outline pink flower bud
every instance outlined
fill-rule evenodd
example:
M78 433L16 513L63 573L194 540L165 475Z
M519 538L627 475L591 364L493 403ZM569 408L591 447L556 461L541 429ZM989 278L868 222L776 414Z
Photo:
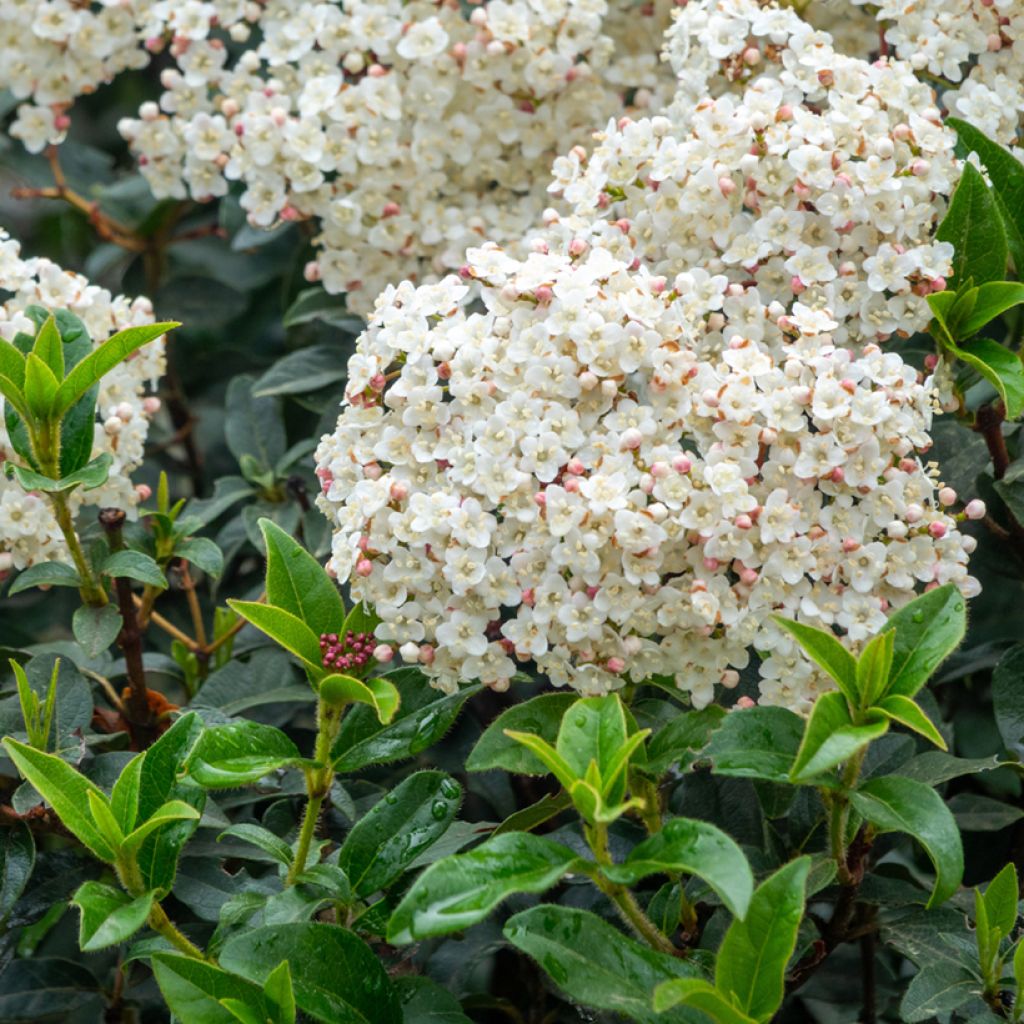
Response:
M542 285L534 290L534 296L538 303L545 304L550 302L553 297L553 291L551 287L546 285Z
M703 567L710 572L716 572L719 566L719 562L717 559L709 557L703 557Z
M571 256L575 258L583 255L586 251L588 247L586 242L583 239L575 238L569 243L569 252Z
M620 673L625 669L626 665L625 661L620 657L610 657L606 663L606 667L608 671L616 674Z
M583 463L579 458L572 457L566 465L565 472L575 476L582 475L585 471L585 467Z
M161 401L159 397L153 396L149 396L143 399L143 411L148 415L155 415L161 407Z
M952 488L947 486L942 488L938 491L938 498L940 503L945 506L950 506L956 503L958 497L956 491Z
M395 655L394 648L387 644L380 644L373 649L373 658L380 663L387 663L392 661Z
M734 710L740 710L752 708L756 706L756 702L748 696L741 696L733 706Z
M363 558L357 562L355 570L358 576L367 577L373 573L373 564L369 559Z
M421 663L428 665L432 664L435 658L435 650L433 646L428 644L424 644L419 649L419 659Z
M620 443L620 447L624 450L634 450L640 447L643 441L643 436L639 429L631 427L625 430L621 436Z
M722 686L728 689L734 689L738 684L740 679L739 674L735 669L726 669L722 674L720 681Z
M964 512L969 520L979 520L984 518L987 513L986 504L980 499L973 499L965 507Z
M681 474L685 474L691 471L692 465L691 459L684 455L677 455L672 460L672 468Z
M137 496L140 501L146 501L152 496L152 490L150 486L146 484L137 484L134 489Z
M925 510L918 504L912 503L907 506L904 517L907 522L913 524L919 522L923 516Z
M748 530L752 528L753 522L748 514L742 513L737 515L734 521L736 528L743 530Z

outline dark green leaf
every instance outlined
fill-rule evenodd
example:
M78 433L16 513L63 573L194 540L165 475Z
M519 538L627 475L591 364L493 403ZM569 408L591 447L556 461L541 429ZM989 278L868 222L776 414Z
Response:
M234 788L255 782L276 769L301 763L302 759L297 746L286 734L274 727L247 720L239 720L230 724L206 729L195 743L186 766L189 775L206 788Z
M971 314L958 326L963 337L974 334L996 317L1007 310L1024 302L1024 282L991 281L977 289L977 296Z
M573 1000L587 1006L624 1015L642 1024L666 1024L670 1019L654 1012L651 996L657 985L675 978L697 976L697 969L684 961L655 951L627 937L611 925L588 911L550 904L543 904L512 916L504 927L505 936L514 946L535 959L558 986ZM683 1018L688 1023L699 1019Z
M492 838L468 853L454 855L432 865L416 880L395 911L388 925L388 941L394 944L404 944L420 939L463 929L484 919L502 900L515 893L525 892L538 893L547 890L572 868L577 859L573 851L553 841L527 833L507 833Z
M285 959L289 964L297 1007L311 1017L326 1024L401 1024L402 1018L398 997L381 963L366 944L351 932L338 926L311 922L262 927L234 936L226 943L219 959L223 967L259 983Z
M647 758L645 770L658 776L677 764L686 769L692 762L698 752L706 747L713 731L720 725L727 712L720 705L712 704L702 709L689 711L678 714L652 736L647 747Z
M972 278L975 284L1002 279L1005 273L1008 249L1005 229L993 197L983 177L971 163L964 163L962 175L954 193L946 214L936 233L937 240L949 242L954 246L953 268L955 285L959 287Z
M1010 250L1018 276L1024 276L1024 169L1017 158L1003 147L987 138L981 131L959 118L949 117L945 123L954 129L958 136L958 154L965 155L969 152L976 152L988 172L992 183L992 188L1003 222Z
M992 695L997 726L1004 743L1008 749L1019 753L1024 752L1024 645L1018 644L1007 651L1001 658L992 675Z
M1024 817L1024 810L990 797L972 793L960 793L949 799L948 806L962 832L995 832L1009 827Z
M959 887L963 873L963 852L956 822L938 793L928 785L897 775L867 780L851 796L852 804L860 814L882 832L903 832L915 838L926 851L936 870L936 881L927 906L933 907L951 897Z
M60 586L79 587L80 579L76 570L71 566L61 562L50 561L38 563L22 571L13 582L8 591L9 596L37 586Z
M934 1020L939 1015L944 1015L966 1003L971 997L980 993L981 985L964 967L954 963L942 962L926 966L913 978L900 1005L900 1017L909 1024Z
M10 961L0 975L0 1020L7 1022L22 1022L46 1020L65 1021L74 1019L73 1015L92 1012L96 1015L93 1019L101 1019L105 1002L101 995L101 987L95 976L83 965L74 961L53 957L35 957Z
M72 628L75 638L89 657L95 658L104 652L116 639L121 629L122 622L120 614L112 603L99 607L83 605L76 610L72 618Z
M356 895L364 898L385 887L405 872L421 853L443 835L453 821L458 810L462 789L455 780L441 772L423 771L406 778L391 792L385 795L351 830L339 852L338 863L348 876Z
M734 915L740 918L745 916L753 890L753 877L745 857L737 844L726 834L710 823L683 818L675 818L668 821L662 829L636 846L623 863L605 869L605 874L614 881L633 886L641 879L654 873L697 875L711 886Z
M131 550L121 550L111 554L105 559L101 569L102 573L114 578L129 578L160 589L166 589L167 583L163 573L154 559L146 554Z
M218 837L218 842L228 837L237 837L262 849L285 867L290 867L294 859L293 851L289 844L268 829L254 824L246 823L240 823L231 826L223 831Z
M267 1007L260 987L204 961L171 953L160 952L152 957L153 972L168 1007L183 1024L236 1024L237 1018L221 1004L223 999L236 999L264 1014L262 1020L267 1020Z
M1002 399L1008 420L1016 420L1024 411L1024 368L1018 355L997 342L987 338L975 338L958 346L948 346L957 358L971 366L995 387Z
M22 822L15 822L0 834L0 923L6 919L23 893L32 873L35 862L35 844L30 829Z
M354 334L361 333L365 326L365 320L347 311L345 295L329 294L323 287L313 287L302 291L283 314L283 324L286 328L303 324L315 319L319 319L335 327L340 327Z
M730 712L723 720L721 725L713 734L703 756L709 759L718 774L739 777L764 779L788 784L790 769L797 755L804 729L804 720L792 712L779 707L759 706Z
M402 669L382 677L396 684L402 702L395 717L389 724L381 724L374 709L364 705L356 705L346 714L332 752L336 771L352 772L371 764L380 764L412 757L427 749L440 740L452 725L465 701L479 690L479 686L467 686L452 694L443 694L431 688L422 673L415 669Z
M253 394L258 397L308 393L345 379L347 372L347 353L336 345L318 345L291 353L280 360L258 379L253 386Z
M473 1024L462 1011L460 1003L450 992L427 977L408 975L396 978L394 984L403 1011L402 1024Z
M257 473L270 473L288 444L278 399L255 396L252 391L253 377L239 374L231 379L226 398L226 413L225 436L229 449L238 461L245 477L255 479L254 475L246 470L245 459L253 460Z
M952 653L962 640L966 626L965 600L953 584L946 584L922 595L901 608L891 616L884 629L896 631L891 677L886 693L914 697L944 660Z
M174 550L175 556L184 559L211 577L218 578L223 571L224 559L223 553L218 545L208 538L200 537L191 537L176 543Z

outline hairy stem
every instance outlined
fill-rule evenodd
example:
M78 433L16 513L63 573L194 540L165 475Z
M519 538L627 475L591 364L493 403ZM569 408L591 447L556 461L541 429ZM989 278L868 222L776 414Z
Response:
M201 960L207 959L203 951L189 940L170 920L160 903L154 902L148 918L148 923L152 929L165 938L177 949L187 956Z
M92 607L101 607L107 604L109 600L106 591L93 572L85 555L75 528L66 492L49 493L49 495L55 518L63 536L73 563L79 575L81 583L79 591L83 603Z
M626 887L607 879L600 870L601 866L612 865L612 860L608 844L608 829L606 824L598 823L591 827L585 827L585 835L599 867L591 873L592 879L611 901L622 919L636 934L655 950L671 955L675 955L679 952L671 941L647 916L640 906L632 892Z
M307 799L294 859L285 880L285 887L292 885L305 870L323 803L333 784L334 772L331 762L331 749L341 724L344 708L330 705L321 700L318 704L318 727L314 758L321 766L306 771Z

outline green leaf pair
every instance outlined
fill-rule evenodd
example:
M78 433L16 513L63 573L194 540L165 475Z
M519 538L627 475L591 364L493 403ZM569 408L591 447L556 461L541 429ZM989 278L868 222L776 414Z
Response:
M563 714L554 746L537 734L505 729L505 735L527 748L544 767L552 773L570 796L577 810L587 823L608 823L615 820L632 807L642 806L642 799L636 798L626 799L627 768L649 734L649 729L638 730L633 722L627 720L627 713L617 694L576 700Z
M171 322L126 328L94 348L80 320L63 310L48 316L43 310L31 306L39 327L34 339L21 335L15 344L0 338L0 393L6 401L7 428L16 452L25 459L29 468L13 466L9 470L25 489L64 493L80 485L86 489L103 484L109 472L110 456L88 461L92 450L98 385L104 375L136 351L179 325Z
M361 680L350 674L335 671L324 663L320 637L333 634L343 637L349 632L371 633L377 620L359 605L347 613L340 593L334 581L315 558L271 520L263 518L259 522L267 553L266 589L267 603L231 600L228 606L299 659L317 692L326 703L336 708L356 702L372 706L381 722L391 722L398 710L401 697L390 680L380 678Z
M782 618L776 619L836 683L837 691L824 694L815 703L789 773L790 781L801 783L813 780L853 757L888 730L891 721L903 725L945 750L945 741L914 698L941 662L959 645L966 628L965 601L954 585L946 584L915 599L891 616L884 630L867 644L858 659L854 657L831 632Z
M661 1013L681 1005L698 1009L719 1024L763 1024L771 1019L781 1004L785 990L785 970L796 945L798 931L804 912L805 890L811 859L805 856L786 864L760 885L754 894L746 918L731 923L718 950L713 983L700 978L685 978L661 983L654 992L654 1008Z
M15 675L21 712L30 747L43 752L47 750L56 705L57 685L60 668L60 658L54 662L45 697L42 702L31 685L24 669L19 663L10 658L9 663Z

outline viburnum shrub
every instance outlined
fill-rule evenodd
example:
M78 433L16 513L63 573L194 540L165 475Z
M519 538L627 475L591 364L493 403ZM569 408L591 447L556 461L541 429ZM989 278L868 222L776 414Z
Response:
M36 255L0 234L0 654L0 1020L209 1024L561 1024L631 1020L643 1024L993 1024L1024 1019L1024 936L1021 932L1024 534L1020 423L1024 410L1024 235L1020 23L1016 0L912 6L696 0L683 4L559 0L117 3L0 0L0 76L12 121L0 161L18 204L0 206Z

